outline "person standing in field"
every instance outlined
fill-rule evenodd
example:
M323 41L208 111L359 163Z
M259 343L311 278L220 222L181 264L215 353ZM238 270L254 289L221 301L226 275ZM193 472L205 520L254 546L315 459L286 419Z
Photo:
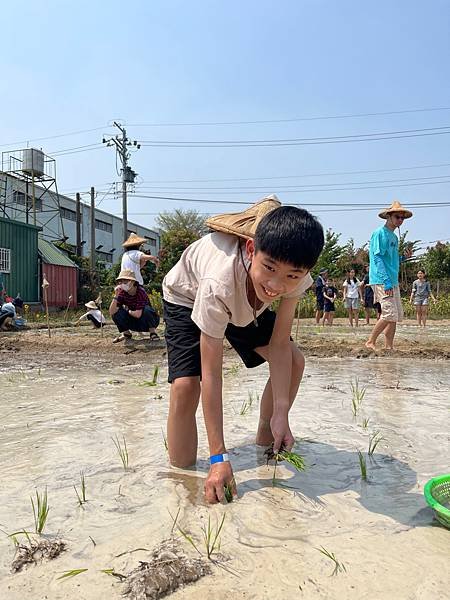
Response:
M425 327L427 319L429 300L430 296L434 303L436 300L432 293L430 283L427 279L426 274L421 268L417 273L417 278L413 283L410 299L410 303L414 305L416 309L416 316L419 327Z
M334 314L335 310L335 301L337 297L338 290L334 287L334 283L332 278L327 278L326 284L323 291L324 299L324 314L322 322L322 327L326 323L331 327L333 323Z
M142 250L142 245L148 241L144 238L139 236L132 232L129 237L122 245L124 248L124 253L121 262L121 271L129 270L133 271L136 280L141 286L144 284L141 269L150 261L157 265L158 261L157 257L150 254L145 254Z
M374 293L372 288L369 284L369 265L365 265L365 274L361 286L361 293L363 300L365 313L366 325L370 325L370 313L372 309L376 309L376 315L377 321L380 317L381 313L381 307L379 303L374 302Z
M385 336L385 349L392 350L397 323L403 320L403 310L401 302L398 277L400 261L398 238L393 231L402 224L405 219L412 217L412 212L403 207L400 202L394 201L390 207L380 212L378 216L386 221L385 225L375 230L370 238L369 255L370 264L369 281L374 291L374 300L381 303L381 317L374 327L369 338L365 344L367 348L375 351L377 338L383 332ZM410 252L405 256L410 256Z
M343 292L345 307L348 309L349 323L351 327L358 327L360 300L362 300L361 291L361 282L356 277L354 269L350 269L347 274L347 278L343 283Z
M322 317L324 309L324 297L323 292L328 272L328 271L325 267L319 271L319 275L315 281L316 307L316 315L315 313L316 324L320 324L320 320Z

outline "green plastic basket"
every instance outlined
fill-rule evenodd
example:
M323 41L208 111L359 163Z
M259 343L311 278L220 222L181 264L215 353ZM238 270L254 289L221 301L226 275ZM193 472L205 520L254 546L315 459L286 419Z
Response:
M424 489L425 498L430 507L434 510L435 515L439 522L447 528L450 529L450 510L445 505L450 506L450 474L446 474L434 478L427 482Z

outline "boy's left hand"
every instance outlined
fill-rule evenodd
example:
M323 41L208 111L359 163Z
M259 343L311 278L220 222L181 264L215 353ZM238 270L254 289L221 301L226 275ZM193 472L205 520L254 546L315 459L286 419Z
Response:
M282 446L288 451L292 451L291 450L295 442L295 440L291 432L287 416L280 416L274 415L271 419L270 424L272 433L274 438L273 449L274 453L278 453Z

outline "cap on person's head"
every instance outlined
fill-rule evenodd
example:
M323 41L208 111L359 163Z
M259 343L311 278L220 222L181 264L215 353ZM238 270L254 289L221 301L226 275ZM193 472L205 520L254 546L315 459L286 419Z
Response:
M131 233L129 237L126 241L122 243L123 248L131 247L143 244L143 243L147 242L147 239L137 235L138 234L132 233Z
M86 303L85 302L85 307L94 310L98 308L95 302L94 301L90 301Z
M123 269L125 270L121 270L117 278L116 277L116 281L123 280L128 280L132 281L137 282L137 280L133 271L128 269Z
M328 269L324 268L320 270L319 273L321 275L326 274L328 273Z
M412 217L413 213L402 206L402 204L398 201L394 201L389 208L385 209L379 213L379 217L383 219L388 219L389 215L395 213L401 213L405 219Z

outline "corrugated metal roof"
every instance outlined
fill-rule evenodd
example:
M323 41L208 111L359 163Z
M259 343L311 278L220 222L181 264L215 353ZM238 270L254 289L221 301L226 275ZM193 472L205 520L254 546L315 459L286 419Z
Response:
M39 253L45 263L62 266L77 267L77 265L72 261L62 252L53 244L41 238L38 238L38 245Z

